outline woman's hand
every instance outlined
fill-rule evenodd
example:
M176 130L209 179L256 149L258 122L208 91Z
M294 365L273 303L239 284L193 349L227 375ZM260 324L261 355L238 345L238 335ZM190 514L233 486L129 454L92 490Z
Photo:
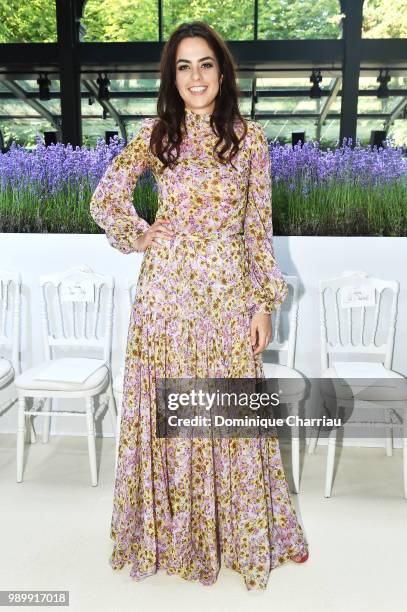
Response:
M250 326L250 337L254 355L255 355L263 351L268 345L271 339L272 335L271 315L259 313L254 315L253 315Z
M154 222L146 232L136 240L136 248L137 252L142 252L146 250L147 246L152 243L156 243L160 244L161 239L170 240L175 234L174 230L169 229L170 220L159 219Z

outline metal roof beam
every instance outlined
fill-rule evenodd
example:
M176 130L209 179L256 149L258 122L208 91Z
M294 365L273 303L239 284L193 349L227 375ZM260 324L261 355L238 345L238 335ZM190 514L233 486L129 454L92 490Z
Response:
M334 101L335 101L338 95L341 86L342 80L341 78L335 78L333 84L329 97L325 101L320 113L316 128L316 139L320 141L322 126Z
M117 111L111 102L107 100L98 100L98 86L94 81L84 80L83 83L90 93L94 96L96 100L106 112L108 112L115 121L116 125L119 127L122 138L123 138L127 144L127 133L125 124L122 120L121 115Z
M341 70L344 53L343 39L326 39L324 40L277 40L229 41L228 44L235 58L239 70L249 69L256 72L255 76L261 76L261 69L297 69L317 67L328 70ZM159 70L160 57L164 42L124 42L118 43L80 42L77 49L78 59L82 70L109 71L149 71L156 75ZM0 48L0 71L24 70L30 72L47 71L59 68L58 43L1 43ZM407 71L407 38L401 39L362 39L360 43L360 56L361 68L374 70L381 67L397 68L398 66Z
M35 100L31 98L27 98L25 90L19 85L13 81L4 81L3 84L5 86L14 94L14 96L25 103L37 112L44 118L52 124L55 128L57 132L59 137L61 137L61 127L60 122L58 117L50 112L41 104Z
M407 106L407 96L401 100L395 107L391 112L386 121L385 126L384 125L386 132L389 128L394 122L401 114Z
M267 98L291 98L298 97L305 98L309 97L309 87L298 89L293 89L287 88L266 89L257 89L257 97L262 99ZM133 91L124 90L122 91L110 91L110 99L157 99L158 91ZM389 88L389 97L403 97L407 96L407 88ZM358 89L358 97L377 97L377 89ZM24 90L27 98L32 99L39 99L39 93L31 91ZM12 93L0 91L0 99L13 99L14 95ZM329 98L332 92L330 89L322 89L322 98ZM252 91L243 89L242 94L243 98L251 99ZM60 92L50 92L50 99L60 99ZM85 99L89 97L89 92L81 91L81 98ZM342 91L340 88L337 93L338 98L342 95Z

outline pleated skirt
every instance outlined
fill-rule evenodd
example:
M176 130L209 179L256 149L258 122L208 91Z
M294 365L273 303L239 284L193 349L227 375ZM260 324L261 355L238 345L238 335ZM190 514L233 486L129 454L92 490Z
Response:
M113 541L113 551L109 560L111 567L116 570L128 566L132 579L141 580L156 573L160 568L171 574L210 585L216 581L221 564L240 573L248 589L265 589L272 569L307 551L307 542L291 500L282 462L277 438L157 438L156 433L156 399L155 379L163 378L264 378L261 354L254 356L250 341L250 318L247 312L225 316L185 319L144 311L135 304L132 310L127 341L121 427L110 536Z

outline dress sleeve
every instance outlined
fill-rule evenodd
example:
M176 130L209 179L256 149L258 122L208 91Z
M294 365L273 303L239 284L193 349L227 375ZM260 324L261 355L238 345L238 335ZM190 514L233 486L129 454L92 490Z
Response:
M260 123L253 122L250 147L250 169L244 225L244 235L250 275L251 289L249 300L249 309L252 315L259 313L270 314L275 306L283 302L287 295L288 287L276 262L273 246L273 236L271 194L271 163L267 139L263 128Z
M105 230L106 236L111 246L125 254L136 251L135 242L150 226L146 221L138 216L133 205L133 192L138 178L149 166L149 143L151 131L150 125L151 119L145 119L142 124L138 133L111 163L97 185L90 202L90 213L97 224Z

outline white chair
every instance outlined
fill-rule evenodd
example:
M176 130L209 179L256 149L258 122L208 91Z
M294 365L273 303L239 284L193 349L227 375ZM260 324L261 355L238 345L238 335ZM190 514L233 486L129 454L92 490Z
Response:
M20 361L20 341L21 319L21 279L19 274L6 271L0 269L0 348L1 352L0 361L0 391L6 390L7 387L13 383L15 376L19 375L21 370ZM15 394L0 404L0 413L2 414L18 400Z
M266 378L296 379L296 383L290 386L290 395L285 397L290 401L286 402L288 413L292 415L297 415L299 411L299 403L304 399L306 390L306 382L301 373L294 369L299 307L298 299L299 285L299 279L295 276L283 275L289 288L289 292L292 296L290 305L288 310L288 297L283 305L283 309L288 311L288 334L286 340L282 340L283 324L281 314L282 308L280 304L273 312L272 326L273 337L266 350L276 351L280 354L286 353L286 364L263 362L263 367ZM292 473L295 494L299 492L300 480L300 439L298 429L292 426L291 436Z
M119 448L120 434L122 410L124 378L124 372L125 366L123 366L113 380L113 391L115 398L117 413L115 436L116 441L115 454L115 475L117 472L118 452ZM129 321L132 306L135 298L136 288L136 281L127 279L127 294L129 311L128 318Z
M113 303L114 281L112 277L96 274L87 266L79 266L60 273L40 276L41 298L41 319L44 347L45 361L25 371L15 379L19 399L17 441L17 482L22 482L23 476L25 420L40 414L44 419L42 440L48 443L51 417L78 416L86 419L91 480L92 486L97 486L97 475L95 435L95 419L107 403L114 429L116 425L114 402L111 383L110 364L112 337ZM52 409L52 398L85 398L86 411L65 411ZM100 357L56 356L57 351L68 348L80 353L98 352ZM98 414L94 409L94 400L100 393L106 393L105 401L99 403ZM29 397L34 398L33 409L26 410L26 401Z
M391 370L393 357L399 284L397 280L385 280L368 276L365 272L358 271L344 273L341 277L320 282L321 365L321 378L338 379L335 362L340 373L340 363L351 363L355 375L349 378L378 378L378 371L381 378L403 379L403 384L396 383L397 391L384 387L371 387L364 388L349 397L349 387L335 385L334 398L329 390L325 395L326 402L332 401L334 405L334 417L340 415L342 410L362 408L367 417L369 408L379 407L384 409L384 424L386 424L386 455L392 455L392 437L391 414L394 410L400 408L404 413L407 400L403 376ZM325 497L330 497L332 489L337 435L337 428L333 428L329 433L328 440L325 488ZM404 494L407 498L407 437L404 433L403 448ZM348 419L345 427L377 426L377 422L370 420L360 421ZM357 375L361 360L354 358L359 355L376 358L375 362L363 361L363 376ZM314 452L317 441L317 436L310 439L309 452ZM346 357L339 362L331 361L334 355Z

